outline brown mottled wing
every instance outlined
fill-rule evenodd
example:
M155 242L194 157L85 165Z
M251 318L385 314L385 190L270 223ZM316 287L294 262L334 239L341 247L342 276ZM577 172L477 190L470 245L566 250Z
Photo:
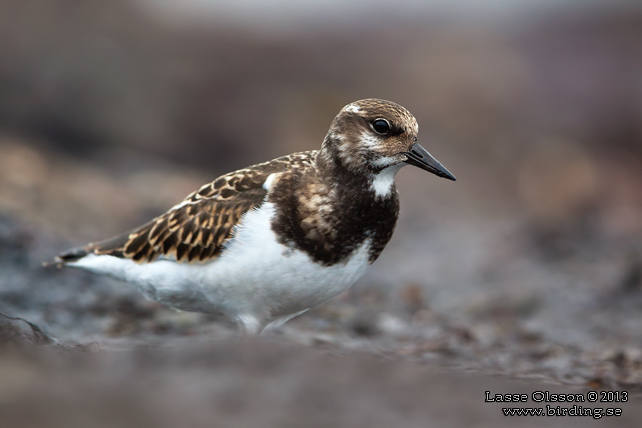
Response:
M241 192L225 191L229 198L223 198L220 194L214 198L205 198L190 200L184 205L174 209L129 234L126 243L117 249L96 247L95 254L109 254L115 250L121 252L123 256L139 262L149 262L160 256L188 262L209 260L218 256L222 248L222 243L230 237L233 229L245 212L261 203L267 193L261 186Z
M123 258L129 258L141 263L152 261L159 257L174 259L180 262L208 261L217 257L221 252L224 242L231 237L234 227L245 212L260 205L267 195L267 191L262 186L270 174L312 166L316 151L294 154L256 165L222 176L189 195L183 202L157 218L127 234L68 252L59 256L60 262L73 261L89 253L111 255Z

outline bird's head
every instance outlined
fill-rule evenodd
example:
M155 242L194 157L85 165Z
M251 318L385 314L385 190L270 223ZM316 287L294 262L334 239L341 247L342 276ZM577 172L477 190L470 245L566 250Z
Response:
M384 171L396 171L406 164L413 165L444 178L455 180L454 176L433 157L417 142L418 126L416 119L407 109L395 103L379 99L364 99L346 105L334 119L324 141L322 151L333 154L333 160L349 170L377 175Z

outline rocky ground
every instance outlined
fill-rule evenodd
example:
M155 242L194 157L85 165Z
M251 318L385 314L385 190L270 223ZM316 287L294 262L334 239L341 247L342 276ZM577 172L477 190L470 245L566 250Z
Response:
M49 426L175 426L183 422L193 426L382 426L496 426L515 423L502 415L500 403L484 403L484 392L532 394L535 390L585 394L589 391L628 391L629 401L612 406L624 408L622 416L608 422L620 426L637 426L642 385L642 354L639 344L640 305L638 259L632 258L620 285L590 290L580 279L614 267L611 259L579 261L573 256L573 267L551 269L551 264L532 255L527 261L513 251L501 260L511 267L496 267L484 277L485 263L470 273L485 294L463 289L461 273L434 285L410 281L395 285L385 271L392 268L383 263L349 292L255 341L239 339L235 326L222 318L174 311L148 301L118 282L69 269L43 268L40 263L67 245L63 239L5 216L0 222L0 311L23 320L1 318L0 410L14 427ZM552 417L546 422L559 426L584 426L584 418ZM497 290L495 284L521 277L520 285L537 278L537 288L524 286ZM447 265L445 247L438 247L431 256ZM411 269L418 261L411 252L399 266ZM462 243L462 251L472 258L480 250ZM539 426L535 417L521 417L519 424ZM566 281L566 291L553 278ZM497 254L484 262L496 263ZM562 275L569 268L575 276ZM37 325L35 332L25 319Z
M642 66L640 8L623 1L590 7L567 1L536 13L473 14L467 4L453 15L418 9L388 16L388 8L329 10L323 21L314 13L299 21L291 14L246 17L238 10L227 15L203 11L195 18L170 2L162 9L137 1L0 0L0 313L0 386L0 427L347 426L381 427L534 426L586 426L587 417L503 417L501 404L484 402L485 393L627 391L628 402L590 404L623 408L623 416L600 419L611 426L639 426L642 383L642 143L639 82ZM223 318L173 311L145 299L123 284L79 271L41 266L61 251L128 230L165 211L202 184L223 173L288 153L318 148L332 116L347 102L376 95L408 106L420 123L420 142L459 178L455 184L406 167L396 178L402 209L395 234L380 258L351 290L256 340L239 339L235 326Z

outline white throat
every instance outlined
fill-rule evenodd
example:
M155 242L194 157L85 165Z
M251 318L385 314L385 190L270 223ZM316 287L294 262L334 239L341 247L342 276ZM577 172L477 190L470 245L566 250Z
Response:
M390 166L384 169L378 174L374 178L372 182L371 187L374 191L377 197L382 198L389 196L391 194L394 181L395 174L406 164L402 163L394 165Z

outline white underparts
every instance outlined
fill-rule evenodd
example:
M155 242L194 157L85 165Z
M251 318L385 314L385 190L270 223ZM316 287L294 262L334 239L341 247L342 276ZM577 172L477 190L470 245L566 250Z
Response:
M378 174L374 178L372 182L371 187L374 191L376 196L381 198L389 196L391 194L394 181L395 174L406 164L401 163L394 165L390 166L384 169Z
M303 311L326 301L348 288L363 274L370 263L369 257L370 241L366 240L344 261L331 266L324 266L315 262L304 252L280 243L271 227L271 222L276 212L274 204L265 202L259 209L249 211L244 215L232 238L226 245L219 258L208 263L180 263L170 260L160 260L139 264L131 260L105 255L89 255L69 265L109 275L131 283L151 299L182 310L211 313L222 312L237 321L249 332L258 332L269 323L285 320Z

